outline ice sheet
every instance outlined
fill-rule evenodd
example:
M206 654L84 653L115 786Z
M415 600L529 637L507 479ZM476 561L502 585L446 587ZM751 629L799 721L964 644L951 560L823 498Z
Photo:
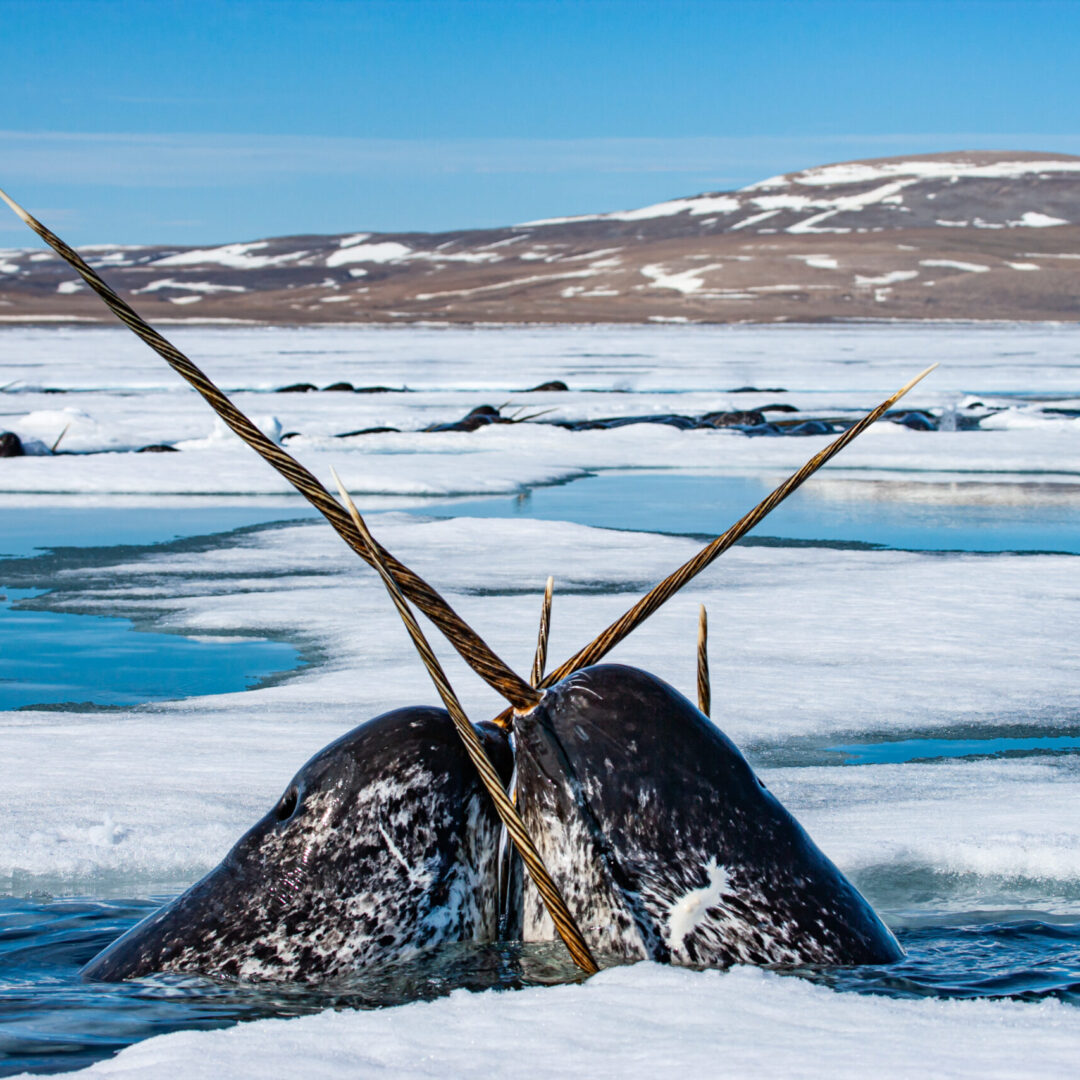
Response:
M359 491L412 494L516 491L527 485L563 481L589 469L648 466L746 471L791 470L826 442L823 438L750 440L736 432L635 428L573 434L542 423L492 427L471 433L422 433L424 426L458 419L477 405L515 403L529 412L550 410L541 421L671 412L732 411L779 401L803 410L853 416L871 407L931 359L944 365L904 401L909 407L948 408L988 399L1013 407L983 425L992 435L915 432L884 423L863 437L832 467L866 470L1076 474L1080 467L1072 421L1043 414L1022 396L1034 392L1044 400L1080 396L1080 349L1074 327L954 327L928 328L693 328L542 328L512 331L514 362L504 362L505 331L468 329L185 329L172 335L266 427L300 435L290 445L322 477L333 463ZM283 492L282 483L230 437L222 439L204 403L124 330L5 328L0 338L0 426L50 447L63 432L63 451L119 451L103 456L12 459L0 471L0 491L216 493ZM322 386L345 379L359 386L408 387L412 393L344 394L280 394L268 392L301 379ZM181 444L183 454L136 457L130 451L161 442ZM571 386L569 393L524 393L525 388L557 378ZM399 427L403 432L337 439L331 436L372 427ZM769 388L753 394L730 392L746 385Z
M642 964L601 973L585 984L480 995L461 991L436 1001L371 1012L332 1012L288 1021L264 1020L220 1031L166 1035L141 1043L76 1075L133 1077L175 1075L195 1078L282 1076L436 1078L471 1075L520 1077L524 1061L536 1077L665 1076L677 1071L699 1076L901 1078L930 1074L943 1079L1070 1075L1076 1062L1077 1012L1057 1003L903 1001L844 995L794 979L752 969L698 973Z

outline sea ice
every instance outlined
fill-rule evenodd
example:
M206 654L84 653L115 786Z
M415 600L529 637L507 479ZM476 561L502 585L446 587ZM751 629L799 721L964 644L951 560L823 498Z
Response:
M910 1000L845 995L792 978L745 967L723 973L690 971L644 964L607 970L583 984L474 995L462 990L435 1001L373 1011L330 1012L292 1020L263 1020L217 1031L165 1035L140 1043L75 1075L124 1078L181 1075L191 1080L296 1075L325 1077L390 1076L404 1080L439 1080L447 1076L518 1077L524 1066L536 1077L663 1076L675 1071L698 1076L769 1077L908 1080L918 1074L953 1080L1071 1075L1075 1065L1078 1034L1075 1010L1050 1000L1036 1005L1013 1002Z
M324 480L333 464L364 506L377 537L436 586L510 664L527 670L545 576L556 575L551 661L568 656L701 544L695 539L518 518L431 520L377 508L435 495L518 492L608 469L643 468L778 481L828 441L642 426L577 433L534 422L443 434L419 431L484 403L551 410L551 420L792 405L806 412L854 417L934 359L944 364L904 405L957 412L1001 406L976 432L922 432L880 423L796 495L807 507L872 496L907 506L1061 505L1080 475L1074 408L1080 407L1080 339L1074 326L941 325L933 327L373 328L178 328L175 339L272 432L298 432L288 445ZM885 739L1072 732L1080 722L1080 594L1074 557L737 546L612 653L693 693L697 603L709 606L715 721L743 747L768 785L895 925L926 914L926 881L935 911L1037 909L1070 917L1080 913L1079 767L1074 755L845 766L829 746ZM117 710L24 711L0 713L0 779L7 809L0 823L0 890L72 892L177 890L207 870L275 799L307 756L366 718L399 705L434 702L434 694L376 577L319 521L245 531L198 550L184 545L40 565L57 610L125 615L150 628L188 634L288 637L315 662L262 689ZM92 1068L90 1075L444 1075L519 1072L524 1054L539 1075L654 1075L676 1068L705 1074L978 1077L1069 1074L1080 1051L1080 1013L1067 1005L864 998L753 970L703 974L642 965L606 972L586 985L451 997L382 1011L338 1013L152 1039ZM265 495L292 507L280 479L213 424L205 405L123 330L26 327L0 330L3 428L77 452L0 461L0 515L30 504L148 505L174 515L184 505ZM501 703L440 641L435 644L471 716L492 716ZM274 393L299 380L393 388L388 394ZM180 444L180 454L138 455L129 451L160 441ZM403 431L341 439L336 434L378 425ZM561 378L570 391L529 393L524 388ZM222 258L260 259L259 248L242 245Z

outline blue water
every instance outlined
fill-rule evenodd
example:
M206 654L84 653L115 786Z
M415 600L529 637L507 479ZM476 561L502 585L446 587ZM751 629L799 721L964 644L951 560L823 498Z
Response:
M266 1016L296 1016L332 1007L371 1008L436 997L462 986L473 990L559 983L580 978L561 945L452 947L416 963L386 968L354 981L317 988L283 984L246 984L188 976L162 976L116 984L84 983L77 970L116 937L155 908L155 901L30 898L0 898L0 1077L24 1071L49 1072L84 1067L144 1038L171 1031L214 1028Z
M1080 736L1052 736L1048 737L1008 737L977 739L922 738L831 746L826 750L843 756L846 765L891 764L947 758L1017 755L1030 755L1034 753L1066 753L1080 750Z
M7 590L0 602L0 710L47 704L127 705L247 689L273 674L295 669L301 660L297 649L288 643L259 640L196 640L173 634L137 631L129 619L94 615L77 615L37 610L19 610L12 604L34 594L31 590Z
M5 561L75 545L87 549L153 544L315 513L305 508L227 506L195 507L185 509L53 507L6 510L0 521L0 573L0 710L44 705L83 704L118 706L247 689L271 676L295 669L301 661L298 649L284 642L238 639L196 640L175 634L149 632L136 628L129 619L100 615L60 613L25 606L42 590L11 588L5 581Z
M956 500L927 503L873 498L874 485L860 486L859 495L823 498L813 494L813 479L769 515L750 535L792 541L867 544L909 550L994 552L1005 551L1080 553L1080 492L1073 486L1038 485L1039 504L967 505L959 489ZM436 508L428 512L457 516L514 517L570 521L593 526L672 533L718 535L763 499L780 480L737 476L711 476L642 472L612 472L595 475L561 486L538 488L518 497L463 500L444 510ZM1022 497L1023 485L1010 488Z
M286 507L237 504L181 507L96 507L35 506L0 509L0 559L35 554L46 550L69 546L82 548L157 544L186 537L217 534L243 527L276 521L319 516L303 500L297 499L294 505ZM0 562L0 587L2 583L2 566Z
M506 945L447 949L424 960L328 987L245 984L182 976L163 976L117 984L84 983L77 974L80 966L155 906L152 902L32 898L0 899L0 1076L26 1070L43 1072L84 1067L144 1038L175 1030L212 1028L266 1016L295 1016L332 1007L372 1008L439 996L461 986L474 990L546 985L580 978L560 946ZM802 976L845 990L902 997L1058 999L1080 1005L1080 925L1070 920L1005 919L983 916L974 921L942 926L900 928L897 934L908 955L888 966L805 971Z

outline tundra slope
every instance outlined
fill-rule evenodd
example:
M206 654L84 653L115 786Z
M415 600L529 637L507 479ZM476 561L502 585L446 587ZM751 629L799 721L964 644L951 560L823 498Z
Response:
M822 166L761 181L739 191L709 193L631 210L544 220L502 228L445 232L281 237L205 248L96 246L88 252L95 266L151 319L194 321L234 319L273 323L342 322L585 322L830 320L855 318L1069 320L1080 318L1080 157L1024 151L981 151L880 159ZM56 320L107 321L108 316L60 259L39 250L0 251L0 321Z

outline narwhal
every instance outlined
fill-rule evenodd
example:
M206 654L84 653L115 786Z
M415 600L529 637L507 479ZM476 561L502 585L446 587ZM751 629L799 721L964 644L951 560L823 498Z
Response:
M697 706L647 671L598 663L606 653L912 388L929 368L823 449L752 511L643 597L623 617L545 678L539 649L531 683L516 675L432 588L377 543L343 490L344 507L290 455L263 435L192 362L137 315L72 249L0 191L19 216L81 274L119 318L197 389L224 421L314 504L351 547L380 573L448 710L404 709L372 720L321 752L303 768L276 807L243 838L214 872L117 941L85 968L89 977L118 979L160 970L203 971L241 977L314 978L366 967L448 941L490 941L497 911L497 815L524 863L528 876L503 916L511 935L533 942L560 935L583 971L597 970L596 956L619 961L647 958L696 966L890 963L901 955L898 944L867 902L759 780L737 749ZM427 615L472 668L510 704L493 724L473 725L465 716L409 609L410 602ZM515 798L506 794L510 731L517 745Z
M500 911L496 858L501 824L445 710L419 707L393 711L368 721L321 750L295 775L274 807L240 839L215 870L111 944L82 969L86 978L113 981L169 970L248 979L322 981L412 958L427 949L461 941L492 942L497 938ZM511 755L507 734L491 723L478 725L478 736L503 778L510 779Z

